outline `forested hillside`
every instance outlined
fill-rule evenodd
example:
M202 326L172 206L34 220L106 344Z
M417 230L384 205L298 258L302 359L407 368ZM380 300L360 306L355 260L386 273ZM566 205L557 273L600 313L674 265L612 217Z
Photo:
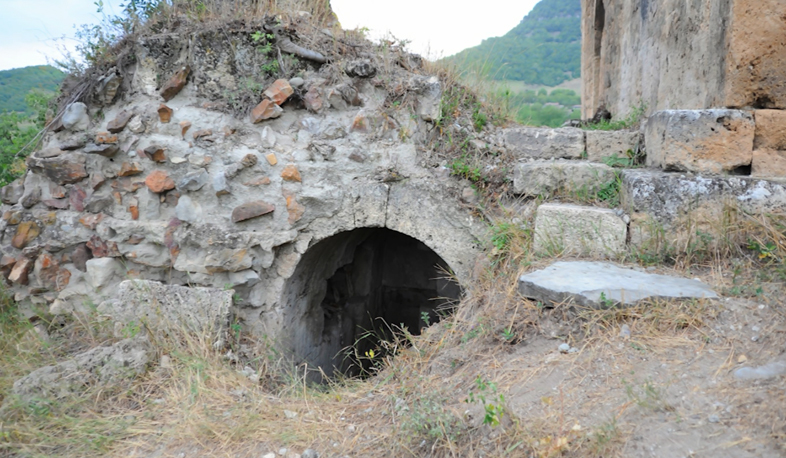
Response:
M46 65L42 66L33 66L8 70L0 71L0 113L9 112L23 112L31 114L32 112L25 100L25 96L33 89L39 89L52 92L56 91L64 77L64 73L53 67Z
M483 67L494 80L517 80L532 84L555 86L563 82L580 76L580 62L581 34L580 25L581 11L580 0L542 0L533 9L516 27L503 36L490 38L484 41L478 46L463 51L454 56L447 58L461 65L477 65Z

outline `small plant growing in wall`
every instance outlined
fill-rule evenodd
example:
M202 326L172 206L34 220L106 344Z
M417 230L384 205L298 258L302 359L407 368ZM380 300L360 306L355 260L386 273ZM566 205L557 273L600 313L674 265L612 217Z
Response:
M470 391L465 402L471 404L478 402L484 407L484 417L483 424L495 427L499 425L505 412L504 403L504 396L497 393L497 388L495 383L484 380L480 375L475 379L476 389Z
M257 51L261 53L269 62L260 67L262 71L268 74L273 74L279 71L279 65L273 53L273 42L275 39L275 34L266 33L259 31L257 31L251 34L251 38L254 43L257 44Z

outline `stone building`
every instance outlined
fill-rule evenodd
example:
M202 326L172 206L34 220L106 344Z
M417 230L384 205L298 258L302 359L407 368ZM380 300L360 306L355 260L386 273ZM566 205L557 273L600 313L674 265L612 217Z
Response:
M647 103L648 113L669 109L737 108L744 109L786 109L786 0L582 0L582 65L583 85L582 114L584 118L591 117L602 104L615 116L621 116L642 102Z

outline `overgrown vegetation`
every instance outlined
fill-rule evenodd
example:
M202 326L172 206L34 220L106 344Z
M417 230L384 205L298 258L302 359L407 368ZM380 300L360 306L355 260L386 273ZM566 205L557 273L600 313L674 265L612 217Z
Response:
M519 274L544 262L531 248L530 218L511 212L502 214L488 231L489 260L456 313L429 327L420 337L402 333L383 351L367 352L373 376L365 380L344 379L322 386L307 383L303 368L291 368L269 341L253 339L236 326L229 327L225 348L215 350L212 339L191 333L152 337L158 355L149 372L126 391L111 393L89 392L83 396L13 407L13 421L0 424L0 451L31 456L123 456L162 448L174 454L199 444L200 453L222 456L240 456L257 446L267 449L310 447L358 456L455 456L463 453L488 456L620 456L631 430L625 421L627 405L637 407L637 415L677 415L661 381L630 373L603 381L610 394L592 399L619 406L606 411L588 413L573 400L585 376L580 366L573 382L548 387L538 402L537 417L518 418L514 406L523 401L515 388L536 375L539 367L517 367L518 344L548 333L548 323L561 322L557 338L594 351L586 364L622 364L620 349L645 356L677 342L702 346L714 336L713 322L721 313L716 304L701 300L675 302L655 301L624 308L577 309L569 304L538 304L519 297L515 281ZM13 369L0 375L0 396L6 397L13 380L37 367L54 362L74 350L114 341L112 327L95 314L49 326L50 341L39 340L32 325L12 312L15 304L5 297L0 320L1 367ZM697 270L712 262L714 269L727 269L735 258L747 262L757 271L782 269L786 248L786 227L780 219L736 220L728 218L717 227L727 227L726 252L722 244L701 246L671 244L672 267ZM610 340L624 324L635 330L622 347ZM715 233L698 243L713 244L724 237ZM134 328L132 335L147 331Z

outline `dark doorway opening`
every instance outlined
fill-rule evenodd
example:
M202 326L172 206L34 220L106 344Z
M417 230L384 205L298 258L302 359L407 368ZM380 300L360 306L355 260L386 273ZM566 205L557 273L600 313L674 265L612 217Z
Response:
M443 259L423 243L409 236L384 228L363 228L337 234L317 243L305 253L287 284L284 323L285 335L289 336L296 360L329 376L338 373L353 376L365 374L374 363L374 357L384 352L383 341L391 341L402 328L417 336L424 327L437 322L454 307L461 294L461 288L448 274L449 268ZM322 378L318 371L309 378L318 381Z
M596 0L596 5L594 19L594 36L595 40L594 47L594 56L598 59L601 55L603 35L605 24L605 8L602 0Z

